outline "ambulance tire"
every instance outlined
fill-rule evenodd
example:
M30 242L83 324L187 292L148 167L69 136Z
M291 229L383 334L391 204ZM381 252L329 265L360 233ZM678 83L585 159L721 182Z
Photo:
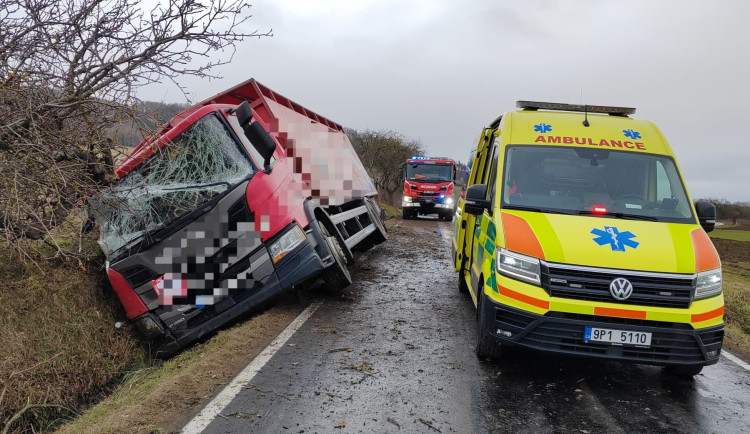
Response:
M464 294L469 292L468 286L466 283L463 273L463 266L462 269L458 274L458 287L459 293Z
M703 369L703 365L669 365L665 367L666 373L676 376L682 377L686 377L690 378L694 376L699 374Z
M484 303L486 303L486 296L481 288L478 297L477 328L475 352L477 357L481 359L499 359L501 355L501 347L499 342L491 336L489 331L486 326L487 322L487 314ZM482 282L480 278L480 286Z
M347 258L337 237L330 235L330 230L326 224L321 224L321 230L327 246L334 259L334 263L322 271L322 277L328 289L333 292L339 292L347 287L353 282L349 271L347 267Z

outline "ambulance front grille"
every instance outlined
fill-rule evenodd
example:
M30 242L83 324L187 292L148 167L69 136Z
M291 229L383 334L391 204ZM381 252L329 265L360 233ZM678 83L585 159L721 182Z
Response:
M641 272L626 270L620 270L573 266L562 264L547 263L542 262L542 287L553 297L622 304L676 308L689 308L695 286L695 274L676 274ZM614 298L609 289L611 281L619 277L623 277L629 280L633 287L633 294L626 300L618 300Z

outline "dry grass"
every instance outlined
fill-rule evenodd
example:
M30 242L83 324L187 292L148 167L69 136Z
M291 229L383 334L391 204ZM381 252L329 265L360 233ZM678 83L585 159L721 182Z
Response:
M73 265L55 261L39 261L35 264L22 262L7 252L0 252L0 281L4 282L0 295L0 379L0 427L5 426L12 417L27 406L26 411L13 421L9 432L34 432L47 431L60 420L74 416L79 404L98 397L107 385L120 378L125 370L142 350L129 331L114 329L115 320L125 318L115 297L104 281L98 262L77 262Z

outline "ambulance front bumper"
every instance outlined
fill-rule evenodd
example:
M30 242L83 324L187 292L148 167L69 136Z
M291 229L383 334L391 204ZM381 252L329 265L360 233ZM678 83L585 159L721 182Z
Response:
M622 360L655 365L709 365L717 363L721 350L724 332L724 324L702 329L694 329L688 324L670 323L557 312L549 312L543 316L505 306L485 298L482 307L486 309L487 328L495 338L503 344L516 345L547 352L607 359ZM584 336L586 327L594 327L651 333L652 338L650 346L618 345L608 343L585 341Z

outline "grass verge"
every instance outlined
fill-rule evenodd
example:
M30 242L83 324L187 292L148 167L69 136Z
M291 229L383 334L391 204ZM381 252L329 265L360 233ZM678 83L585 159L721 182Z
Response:
M76 261L75 265L56 260L39 260L36 264L22 261L10 252L0 252L0 281L4 282L0 295L0 373L0 426L12 433L23 432L47 432L62 421L75 415L81 405L99 398L113 382L118 380L143 350L130 331L113 327L114 321L125 318L118 301L105 282L102 264L97 261ZM99 251L93 240L93 250Z
M712 238L716 238L747 242L750 242L750 231L745 230L723 229L716 229L709 234Z
M158 366L148 366L143 362L127 374L111 395L84 413L77 419L62 427L58 433L142 433L175 432L199 410L251 360L257 356L299 313L304 307L295 302L276 303L276 307L235 326L220 332L206 343L195 346Z

